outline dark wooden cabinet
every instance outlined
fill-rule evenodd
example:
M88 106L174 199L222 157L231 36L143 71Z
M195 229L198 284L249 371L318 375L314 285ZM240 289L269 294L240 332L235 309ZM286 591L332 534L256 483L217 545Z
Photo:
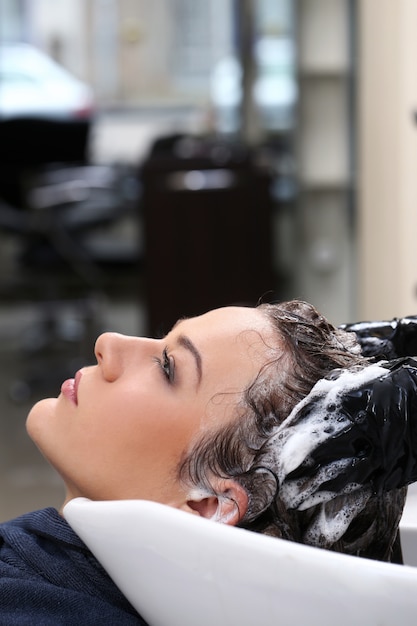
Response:
M219 145L214 142L204 144L200 141L191 156L181 157L170 151L155 151L144 164L142 173L145 234L145 265L149 331L153 335L163 334L181 317L201 314L212 308L234 304L253 305L267 292L275 289L271 258L271 214L270 177L267 171L258 167L249 151L235 146Z

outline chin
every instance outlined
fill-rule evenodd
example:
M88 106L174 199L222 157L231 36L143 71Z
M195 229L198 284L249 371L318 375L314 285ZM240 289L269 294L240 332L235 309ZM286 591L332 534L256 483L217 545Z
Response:
M43 422L50 417L55 410L56 400L55 398L48 398L36 402L29 412L26 421L26 429L30 438L36 443L37 436L42 428Z

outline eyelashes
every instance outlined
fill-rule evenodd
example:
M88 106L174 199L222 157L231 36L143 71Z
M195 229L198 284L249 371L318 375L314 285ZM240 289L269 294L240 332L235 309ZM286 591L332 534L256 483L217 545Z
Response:
M173 357L169 355L168 349L169 348L165 347L162 353L162 358L155 357L155 361L159 366L164 376L169 383L173 383L175 378L175 362Z

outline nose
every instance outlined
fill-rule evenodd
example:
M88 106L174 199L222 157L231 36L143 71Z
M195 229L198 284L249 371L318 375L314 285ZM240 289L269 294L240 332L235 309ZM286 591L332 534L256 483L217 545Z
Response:
M97 340L95 346L95 355L104 377L107 381L112 382L118 379L127 367L139 365L144 356L153 354L155 350L155 340L139 337L129 336L113 332L107 332L100 335Z
M122 345L124 336L117 333L107 332L100 335L96 341L95 346L95 355L98 363L102 370L105 379L111 382L117 379L122 366Z

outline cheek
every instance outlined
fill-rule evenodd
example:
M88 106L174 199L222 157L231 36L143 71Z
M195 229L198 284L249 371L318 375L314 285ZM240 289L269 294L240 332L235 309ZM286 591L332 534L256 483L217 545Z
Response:
M117 386L112 387L112 393L95 397L95 401L84 402L82 416L77 415L80 425L79 434L85 441L85 445L99 446L103 453L115 458L119 457L134 459L152 459L153 463L162 462L169 457L177 457L188 444L196 429L195 408L185 401L180 402L168 392L150 393L136 382Z

